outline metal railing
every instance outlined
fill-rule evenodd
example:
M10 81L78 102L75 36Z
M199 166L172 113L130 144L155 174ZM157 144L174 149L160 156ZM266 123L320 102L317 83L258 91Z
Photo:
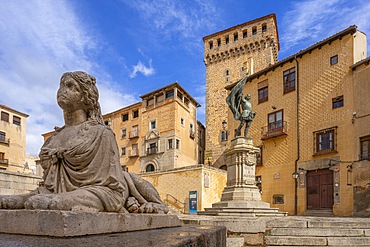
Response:
M285 121L280 124L281 125L275 124L271 124L262 128L262 140L271 138L283 135L287 135L287 124Z
M135 157L139 156L139 152L137 148L135 149L130 150L128 156L131 157Z
M174 208L180 212L184 213L185 214L186 207L186 203L181 202L181 201L170 194L166 194L166 199L165 204ZM171 198L171 201L168 199Z
M5 139L7 138L0 138L0 143L4 144L9 145L10 141L10 138Z
M363 154L359 155L359 160L369 160L370 162L370 154Z
M9 160L7 159L0 159L0 164L9 164Z
M149 147L151 148L147 148L147 153L146 151L147 155L152 154L156 154L158 152L158 148L156 147Z
M133 130L135 131L131 131L129 134L129 138L131 139L140 137L139 136L139 131L137 130Z

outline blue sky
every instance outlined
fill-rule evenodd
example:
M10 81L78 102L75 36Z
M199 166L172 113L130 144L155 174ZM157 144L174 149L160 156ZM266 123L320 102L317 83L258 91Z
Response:
M204 123L205 87L205 66L203 62L203 44L202 37L213 33L272 13L276 13L281 49L279 55L279 61L352 25L357 25L360 31L370 34L370 2L366 0L301 0L297 1L281 0L152 0L37 0L0 0L0 103L30 115L27 120L27 153L36 156L43 142L41 134L51 131L54 126L63 126L62 112L56 104L56 93L61 75L67 71L83 70L95 76L97 80L103 113L107 113L140 101L139 96L177 81L203 106L198 109L198 119Z

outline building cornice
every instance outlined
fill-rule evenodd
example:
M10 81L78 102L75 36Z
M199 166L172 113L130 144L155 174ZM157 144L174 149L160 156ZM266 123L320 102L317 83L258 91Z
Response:
M20 115L27 118L29 115L18 111L5 105L1 104L0 103L0 108L4 109L5 110L9 111L18 115Z
M277 26L276 14L274 13L268 15L243 23L221 31L214 33L210 35L204 36L203 39L204 42L209 39L232 31L237 30L244 26L249 26L254 24L268 19L273 18L275 25L275 29L276 33L278 50L280 50L279 36Z
M144 100L152 96L154 96L166 91L176 88L180 89L181 92L186 95L186 96L196 107L200 107L201 105L181 86L178 82L175 82L166 86L153 91L146 94L140 96L141 99Z

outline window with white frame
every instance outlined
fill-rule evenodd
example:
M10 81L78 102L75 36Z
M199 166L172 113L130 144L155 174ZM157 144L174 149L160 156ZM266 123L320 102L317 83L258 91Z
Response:
M151 130L157 129L156 128L156 120L151 120L150 122L150 126L149 126Z

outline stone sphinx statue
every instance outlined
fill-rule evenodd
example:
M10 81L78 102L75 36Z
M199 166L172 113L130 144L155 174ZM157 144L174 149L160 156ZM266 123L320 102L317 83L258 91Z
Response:
M122 171L119 161L119 153L114 134L110 128L104 125L98 100L98 92L95 78L84 72L79 71L64 73L60 81L60 87L57 93L57 101L64 114L65 125L55 131L54 135L47 139L40 151L39 158L44 172L43 176L44 184L29 194L0 196L0 209L33 209L87 211L92 212L167 213L169 208L160 200L158 192L151 184L135 174Z

